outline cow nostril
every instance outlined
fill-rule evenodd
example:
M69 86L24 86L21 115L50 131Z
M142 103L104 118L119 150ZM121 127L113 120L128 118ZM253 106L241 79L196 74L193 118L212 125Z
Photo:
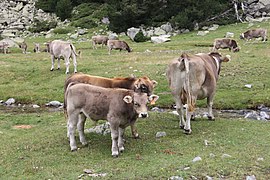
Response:
M147 113L142 113L141 116L142 118L146 118L147 117Z

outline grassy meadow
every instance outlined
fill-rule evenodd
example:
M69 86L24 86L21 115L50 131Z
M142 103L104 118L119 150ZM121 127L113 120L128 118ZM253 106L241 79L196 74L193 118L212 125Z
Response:
M105 179L167 179L172 176L178 176L188 179L196 178L205 180L207 176L217 179L244 179L250 175L255 175L257 179L270 179L270 173L269 132L270 126L269 122L255 121L243 119L225 118L216 114L216 121L212 122L201 118L191 122L192 132L190 136L184 135L178 127L178 119L174 114L151 112L148 119L139 119L137 124L141 139L133 139L127 127L126 136L125 152L118 158L111 158L111 142L110 135L103 136L91 133L86 134L90 146L81 148L76 152L70 152L69 145L66 135L66 122L62 111L50 111L44 105L53 100L63 101L63 87L66 76L64 62L62 60L60 70L50 71L51 62L49 53L33 53L34 42L38 42L43 46L44 42L55 39L69 39L64 35L55 35L50 40L43 37L30 37L26 39L29 53L23 55L20 49L13 48L9 54L0 54L0 65L1 69L0 84L0 100L6 101L9 97L15 98L17 104L26 104L26 107L18 108L6 108L0 105L0 179L76 179L83 174L82 179L92 179L84 173L84 169L89 169L96 173L106 173ZM73 40L76 49L82 52L81 57L77 59L79 72L106 77L126 77L132 74L137 77L146 76L159 82L154 92L160 97L155 106L169 108L174 104L165 75L166 67L171 60L180 56L182 52L194 53L209 52L214 39L222 37L229 31L235 33L235 39L241 48L240 52L233 53L226 49L220 51L222 55L230 54L232 60L222 65L217 91L214 102L214 109L253 109L262 104L270 107L270 71L270 46L269 41L265 42L256 41L246 42L239 39L239 34L250 28L248 23L221 26L215 31L211 31L205 36L198 36L196 31L171 37L171 41L162 44L140 43L131 42L126 36L120 36L121 40L126 40L134 51L130 53L113 50L109 56L106 47L93 50L90 41L82 42ZM262 27L270 29L270 22L254 23L253 27ZM159 131L165 131L168 136L157 139L154 134ZM31 129L16 129L15 125L31 125ZM206 107L206 101L202 100L197 103L197 107ZM38 109L25 108L36 103L42 107ZM203 160L194 163L191 161L198 156ZM92 32L80 37L90 39ZM92 122L88 121L86 126L91 128ZM245 84L251 84L253 88L246 88ZM71 61L70 72L73 72L73 65Z

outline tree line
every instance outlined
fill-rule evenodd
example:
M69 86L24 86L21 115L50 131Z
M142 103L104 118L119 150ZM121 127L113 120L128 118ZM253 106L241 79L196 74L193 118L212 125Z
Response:
M138 27L142 25L147 26L158 26L167 22L170 22L174 28L194 29L195 24L205 22L209 18L225 11L232 7L232 2L227 0L203 0L205 1L197 0L158 0L37 0L36 7L50 13L55 13L61 20L70 19L77 26L89 28L98 26L98 24L103 17L108 17L110 21L109 29L115 32L124 32L127 28L134 27ZM226 24L226 21L215 22L221 24Z

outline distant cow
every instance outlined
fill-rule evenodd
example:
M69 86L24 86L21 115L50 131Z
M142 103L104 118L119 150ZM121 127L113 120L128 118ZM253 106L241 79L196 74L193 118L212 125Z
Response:
M34 43L34 50L33 51L37 53L41 52L40 51L40 44L38 43Z
M249 40L253 38L256 38L261 37L263 42L267 41L267 29L257 28L259 29L255 29L249 30L241 34L240 35L240 39L244 39Z
M107 41L110 39L106 36L96 35L98 36L92 36L92 43L93 49L97 49L96 44L101 44L103 48L103 45L107 45Z
M0 45L0 49L5 55L8 51L8 49L9 47L8 48L9 45L9 44L5 42L1 42Z
M119 48L120 52L121 50L125 50L129 52L130 52L132 51L128 44L124 41L118 40L109 40L107 41L108 53L110 54L112 49L116 49L117 51Z
M55 70L54 69L55 58L59 59L58 60L58 69L60 69L60 58L64 58L66 67L66 74L70 73L69 72L69 68L70 60L69 60L72 56L74 68L74 73L78 72L77 71L77 63L76 56L77 56L75 48L73 44L72 43L60 40L55 40L48 43L47 42L47 46L51 55L51 59L52 63L51 71Z
M139 92L146 93L147 93L148 96L152 95L154 87L158 84L155 80L151 80L147 77L142 77L138 78L130 77L124 78L120 77L111 79L97 76L93 76L85 74L79 73L77 73L72 75L66 79L64 87L65 91L70 83L74 82L83 83L94 85L107 88L121 88L134 90L136 92L141 93ZM138 138L139 136L135 124L131 124L131 131L134 138Z
M124 143L123 136L125 128L130 125L135 123L138 117L143 118L148 117L147 108L147 101L159 98L155 95L151 95L148 99L147 93L136 93L132 90L107 88L99 87L87 84L79 83L78 84L70 83L65 94L65 105L67 110L68 120L68 132L70 143L70 147L72 151L77 150L77 147L75 139L75 130L77 126L78 128L80 142L84 145L88 144L87 143L84 133L84 126L86 118L89 118L95 121L102 119L108 121L110 125L112 142L112 147L111 149L113 158L119 156L119 152L124 152Z
M180 128L184 129L185 133L191 134L190 120L195 110L196 100L201 99L207 98L208 116L209 119L214 119L212 111L213 100L215 93L217 84L218 76L220 72L221 64L223 62L227 62L230 60L227 56L223 57L218 53L210 53L208 54L202 53L194 55L188 55L184 53L178 58L173 60L169 65L167 70L166 75L168 79L170 88L176 102L176 106L180 121ZM184 119L184 114L183 105L187 103L186 116L186 123Z
M222 49L229 48L229 50L234 52L238 52L240 49L237 44L235 40L227 38L222 38L220 39L215 39L213 46L213 51L215 51L221 48Z
M26 54L27 50L27 46L28 47L26 43L24 42L20 44L19 43L19 48L23 49L22 50L22 53Z

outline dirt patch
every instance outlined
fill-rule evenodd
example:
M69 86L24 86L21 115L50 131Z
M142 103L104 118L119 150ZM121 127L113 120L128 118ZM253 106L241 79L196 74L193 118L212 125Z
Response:
M15 129L29 129L33 127L30 125L16 125L12 127Z

